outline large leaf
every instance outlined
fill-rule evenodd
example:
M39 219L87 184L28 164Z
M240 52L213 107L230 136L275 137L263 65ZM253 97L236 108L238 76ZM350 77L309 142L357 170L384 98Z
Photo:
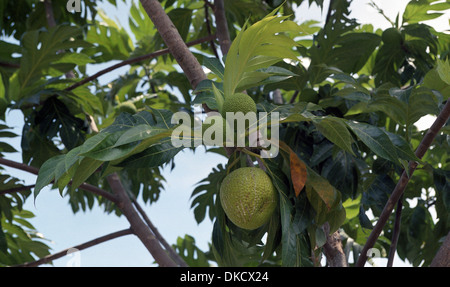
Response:
M392 83L396 85L401 85L401 80L400 76L398 72L405 58L406 54L401 46L395 46L383 45L378 51L376 56L374 68L373 68L372 72L375 76L375 83L379 86L384 83Z
M297 253L297 236L294 230L292 222L292 211L293 209L291 204L286 198L282 197L280 199L280 212L281 216L282 236L282 266L296 266L297 260L298 260Z
M172 245L175 251L179 254L189 267L209 267L209 262L206 254L196 246L195 242L195 238L189 235L185 235L184 238L178 237L176 243L176 245Z
M307 168L308 174L308 178L306 184L308 188L309 186L316 195L322 200L327 210L315 210L320 213L321 211L325 212L330 211L332 207L336 205L339 200L338 192L326 179L322 177L313 170L311 168Z
M33 213L27 210L21 209L20 211L17 207L12 210L12 216L11 220L8 220L4 217L0 218L0 266L11 266L28 262L36 261L36 256L40 258L44 257L50 254L50 247L43 242L45 239L42 234L38 232L34 226L30 223L29 219L34 217Z
M291 178L296 196L300 196L299 195L305 185L307 178L307 173L306 166L304 162L300 160L300 158L291 149L290 154L290 162Z
M381 37L372 33L349 33L344 35L336 42L337 46L332 52L331 57L333 57L332 61L328 64L339 68L343 71L349 73L357 73L365 65L367 61L379 44L381 40Z
M330 184L331 184L342 193L344 197L354 197L358 190L359 175L359 171L357 163L356 164L357 159L353 156L346 152L342 151L332 154L332 146L327 153L326 151L329 146L325 146L322 149L320 145L316 148L319 152L315 155L319 157L323 151L327 157L325 161L323 162L322 167L321 175L329 180Z
M399 158L410 161L420 161L420 159L416 156L411 147L409 143L402 137L396 134L389 132L385 131L391 141L394 145L398 154Z
M222 80L223 80L224 76L224 68L222 64L219 59L216 58L204 57L203 61L203 65L209 69Z
M21 92L18 99L27 95L26 91L32 87L34 82L40 78L45 70L54 65L57 61L67 63L73 63L71 56L66 56L63 54L58 54L59 51L72 48L87 47L90 45L82 40L75 40L82 32L80 28L73 26L63 25L59 25L52 28L47 31L43 30L36 30L25 33L22 38L23 53L20 64L20 70L18 76Z
M192 202L191 207L193 210L195 219L197 223L201 223L204 219L208 210L209 219L213 220L215 217L215 197L217 196L220 183L226 175L226 170L221 164L214 168L213 168L212 172L204 179L199 182L197 187L193 191L191 195Z
M395 147L385 132L379 128L375 126L363 123L352 121L346 121L346 123L361 141L366 145L377 155L393 162L399 165L398 156Z
M170 142L170 140L166 140L161 143L150 147L139 153L135 154L116 164L118 166L132 168L143 168L154 167L162 165L168 162L180 151L185 147L174 147Z
M290 37L286 36L285 32L290 32L299 33L298 25L284 17L273 16L276 10L263 19L246 29L243 29L234 40L227 55L225 63L224 84L224 91L225 97L239 91L238 90L239 83L244 79L252 79L253 86L265 79L261 73L256 71L258 69L266 68L286 58L297 60L297 56L293 52L292 48L297 45ZM242 83L240 87L247 86Z
M55 173L59 162L64 161L65 155L60 155L51 158L44 163L39 170L39 171L34 190L34 197L36 198L37 196L44 187L49 184L53 181L55 177Z
M315 118L313 121L318 130L329 140L350 154L354 155L352 148L353 139L345 124L342 119L328 116L323 118Z
M103 12L99 14L103 21L101 22L95 22L94 25L89 25L86 37L87 41L95 45L94 47L84 49L83 52L88 55L98 63L100 63L112 60L124 60L129 58L133 47L132 41L125 29L119 27L114 21L107 17L105 13Z
M79 118L72 115L67 106L55 97L47 99L41 109L36 113L35 122L39 127L40 132L49 139L59 135L62 142L66 147L69 150L77 146L84 138L83 130L86 130L84 121Z
M393 181L389 176L385 174L381 174L376 176L372 181L368 187L364 192L361 201L362 204L369 206L378 214L382 211L390 195L395 187L395 183Z
M415 1L410 1L406 7L402 17L404 22L411 24L416 23L423 21L430 20L437 18L445 14L445 10L450 9L450 2L443 2L435 0L413 0Z

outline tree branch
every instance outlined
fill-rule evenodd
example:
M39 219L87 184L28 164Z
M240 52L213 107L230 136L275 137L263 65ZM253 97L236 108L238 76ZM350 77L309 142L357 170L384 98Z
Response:
M170 52L168 48L166 48L147 54L137 57L125 60L121 62L109 67L102 70L72 85L65 89L66 91L70 91L91 81L96 79L101 76L107 73L124 66L146 60L152 59L162 55L168 54ZM186 45L190 47L204 42L210 41L216 37L215 35L211 35L204 37L187 43Z
M348 267L346 257L343 249L341 240L339 230L330 235L330 228L328 222L326 222L323 227L324 231L327 236L326 242L323 246L323 251L327 259L328 267Z
M160 246L158 241L147 226L145 224L134 209L128 196L117 174L113 174L107 177L108 182L113 190L114 194L108 192L99 188L86 183L81 184L79 188L83 189L106 198L117 204L117 205L130 223L131 227L134 231L134 232L150 252L156 261L162 266L177 266L175 263ZM38 175L39 171L37 168L9 160L0 157L0 164L32 173L33 174Z
M400 232L401 218L403 203L403 195L402 195L397 203L396 213L395 216L394 227L392 235L391 243L389 251L388 258L387 267L392 267L398 241Z
M330 0L329 3L329 5L327 13L325 23L325 27L328 24L331 19L332 9L333 11L334 0Z
M430 267L450 267L450 231L447 235L445 240L437 253L433 259L430 265Z
M165 12L160 3L156 0L140 0L141 4L155 26L172 55L183 70L191 85L194 89L201 81L207 79L202 67L195 56L191 53L186 44L185 44L178 31L171 20Z
M20 68L20 64L12 63L11 63L0 61L0 66L10 68Z
M403 171L402 175L386 204L377 222L368 238L366 243L363 248L356 264L357 267L363 267L367 259L367 251L373 247L389 217L394 207L403 193L410 179L405 171ZM450 116L450 100L447 100L446 104L430 128L425 135L415 152L415 155L420 159L422 158L441 129L447 121ZM412 176L418 164L417 162L409 162L409 175Z
M207 29L208 35L212 35L210 22L209 19L209 11L208 13L209 2L208 0L204 0L205 4L204 6L205 16L206 27ZM213 52L217 59L220 59L215 47L214 40L211 40L210 42L211 48Z
M132 203L117 174L114 173L106 177L111 188L118 199L118 206L129 222L134 232L154 258L159 265L163 267L176 267L177 265L169 256L161 246L160 243L145 223L144 223L139 215L133 207Z
M82 189L86 191L91 192L95 194L103 197L113 202L117 202L117 198L112 194L107 191L87 183L82 183L78 188ZM3 165L28 172L33 174L38 175L39 171L39 169L25 164L16 162L14 161L8 160L2 157L0 157L0 165Z
M54 27L56 26L56 22L54 16L51 0L44 0L45 15L46 17L47 23L49 27Z
M144 220L155 236L164 247L171 257L179 266L184 267L188 267L188 266L184 260L179 256L167 242L150 220L143 209L136 200L133 199L132 202Z
M40 265L45 264L60 258L67 255L73 249L80 250L80 251L96 245L122 236L128 235L133 233L131 229L129 228L106 235L76 246L69 248L63 250L57 253L50 255L44 257L40 259L35 261L13 266L14 267L36 267Z
M225 13L224 2L223 0L215 0L214 3L214 7L215 7L214 11L216 26L216 31L217 37L219 41L220 47L223 55L226 55L231 45L231 42L229 34L227 21Z
M293 104L298 96L299 95L299 91L297 89L292 96L289 102L291 104Z
M34 185L29 185L27 186L21 186L0 191L0 196L3 195L18 192L30 190L36 186Z
M49 28L55 27L57 23L56 22L53 11L52 2L51 0L44 0L44 2L45 14L47 22ZM74 72L72 70L67 72L66 72L65 76L69 79L75 78ZM63 53L66 51L62 50L59 50L58 53Z

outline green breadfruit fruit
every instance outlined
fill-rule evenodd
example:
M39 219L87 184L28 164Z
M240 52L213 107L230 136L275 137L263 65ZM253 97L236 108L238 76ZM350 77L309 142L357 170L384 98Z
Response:
M277 205L278 200L276 191L269 176L262 170L256 167L243 167L233 171L224 178L220 188L220 199L224 210L229 219L237 226L244 229L253 230L260 227L269 221Z
M247 114L248 112L252 112L256 113L257 111L256 104L252 98L248 95L243 93L237 93L232 95L225 98L222 108L222 115L225 119L226 118L226 114L227 112L231 112L235 113L240 112Z

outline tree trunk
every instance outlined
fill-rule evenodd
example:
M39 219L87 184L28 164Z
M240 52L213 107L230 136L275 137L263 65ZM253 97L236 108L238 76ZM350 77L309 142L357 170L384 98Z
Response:
M115 173L107 177L108 182L118 199L117 205L130 223L132 231L138 237L154 258L157 263L162 267L176 267L177 265L169 256L161 246L160 243L133 207L132 203L123 186L117 174Z
M170 52L183 70L191 85L194 89L202 80L206 79L206 76L201 65L192 53L184 42L175 26L164 10L159 2L155 0L141 0L142 5L157 29L162 38L166 44Z
M446 237L446 238L441 247L435 256L430 265L430 267L450 267L450 232L449 232Z
M330 228L328 222L324 224L323 229L327 237L326 243L324 244L323 249L324 255L326 256L328 265L330 267L348 267L346 257L343 249L339 230L335 231L333 234L329 234Z

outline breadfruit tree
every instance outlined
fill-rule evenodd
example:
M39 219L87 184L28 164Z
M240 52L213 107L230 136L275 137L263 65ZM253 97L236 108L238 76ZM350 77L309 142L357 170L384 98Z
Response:
M449 243L450 217L450 127L448 120L450 113L450 35L426 23L449 12L450 3L432 0L411 1L394 21L386 17L392 26L384 30L361 24L351 17L351 0L310 0L307 5L318 5L326 16L325 23L311 20L296 23L294 14L303 0L269 1L213 1L157 0L124 1L128 6L130 31L125 30L99 9L103 1L81 1L82 12L68 11L66 1L1 1L0 80L0 117L4 122L10 110L21 110L25 121L21 135L13 134L5 123L0 125L0 166L18 169L37 175L35 184L30 186L0 169L0 266L36 266L51 262L65 254L51 251L28 220L34 215L23 207L23 202L35 200L46 185L60 192L74 212L100 207L114 216L124 216L130 223L130 229L116 231L95 241L100 242L129 234L137 236L159 266L364 266L374 247L387 259L390 266L394 254L416 266L449 266L449 257L443 255ZM165 182L160 170L164 165L173 163L177 154L184 149L197 149L199 140L210 151L227 157L227 164L216 166L192 191L192 216L197 223L210 219L212 226L210 250L200 250L194 243L195 235L180 234L179 242L167 243L135 199L142 198L147 204L157 204ZM257 114L256 122L246 117L242 143L226 113ZM101 84L98 78L121 67L129 69L108 84ZM436 118L426 130L419 130L415 123L428 114ZM106 63L107 68L89 75L87 66ZM21 136L21 148L9 145L8 138ZM7 160L7 154L21 152L22 162ZM177 145L173 135L184 136L183 145ZM264 126L251 140L253 126ZM187 116L184 121L173 121L180 112ZM382 9L372 2L373 9L384 15ZM238 140L227 141L229 135L236 136ZM107 0L114 5L121 0ZM270 145L263 145L262 136Z

